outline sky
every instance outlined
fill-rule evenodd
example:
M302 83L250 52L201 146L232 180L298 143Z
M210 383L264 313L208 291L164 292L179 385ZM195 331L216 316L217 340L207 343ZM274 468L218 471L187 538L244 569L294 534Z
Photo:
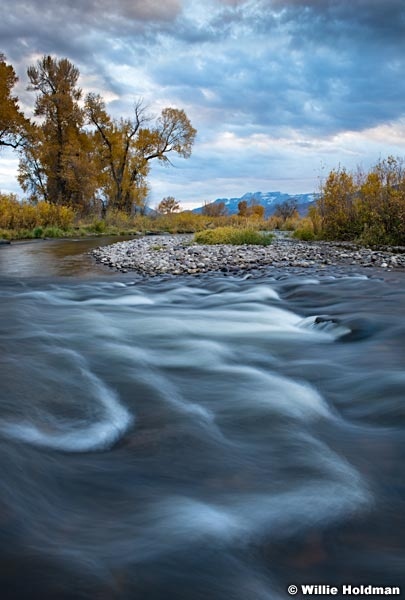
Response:
M183 108L198 132L191 159L174 158L172 167L153 165L149 181L151 186L150 205L154 206L165 196L175 196L183 208L191 208L221 197L238 197L247 192L281 191L293 194L318 191L320 183L331 169L341 166L349 169L368 168L389 155L405 157L405 0L113 0L2 0L2 17L0 25L0 49L14 68L20 80L16 90L25 114L31 115L36 96L27 90L26 69L44 55L67 58L80 69L79 83L84 92L93 91L103 95L112 116L131 116L136 99L142 98L151 113L156 115L166 106ZM19 191L15 180L17 159L10 151L0 153L0 190Z

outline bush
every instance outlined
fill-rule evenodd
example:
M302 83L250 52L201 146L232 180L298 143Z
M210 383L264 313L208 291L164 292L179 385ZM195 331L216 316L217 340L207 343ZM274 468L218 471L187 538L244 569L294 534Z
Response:
M53 204L44 201L38 203L34 208L37 214L37 220L36 225L47 227L56 227L65 230L72 226L75 214L72 208Z
M293 234L293 237L305 241L312 241L316 239L316 236L314 228L314 224L311 218L303 218L298 222L297 227Z
M105 225L108 227L126 228L133 226L133 222L137 217L132 217L123 211L116 209L112 208L107 210L105 221Z
M243 245L260 245L267 246L273 241L274 236L270 234L264 234L252 229L239 229L231 227L221 227L213 229L207 230L196 233L194 237L195 243L211 245L220 244Z
M106 222L102 220L95 220L92 225L90 229L96 233L102 233L106 231Z
M359 237L358 241L361 245L368 246L380 245L393 244L395 245L396 240L388 237L386 232L382 225L378 223L374 223L373 225L369 226L366 224L362 233Z
M43 228L41 227L36 227L33 232L34 238L41 238L43 234Z
M405 163L403 159L390 156L384 160L380 160L367 174L360 171L356 174L352 174L343 169L331 171L324 185L315 210L310 215L313 222L316 235L325 239L338 240L351 240L372 245L382 245L386 244L401 245L405 244Z
M43 201L35 205L25 201L19 201L14 194L0 194L0 228L8 230L18 230L22 229L31 230L38 227L57 227L66 231L72 225L75 215L73 209L69 207L56 205Z
M295 231L300 225L300 219L298 215L294 217L288 218L284 221L280 227L281 230L286 231Z
M154 224L157 229L161 231L168 231L171 233L193 233L205 228L209 224L210 219L203 215L196 214L187 211L179 214L161 215L154 220Z
M302 229L298 229L293 233L293 237L300 240L305 241L312 241L316 239L316 237L314 233L311 229L307 228L300 228Z
M283 224L283 220L279 217L272 215L267 219L266 224L266 229L271 230L280 230Z
M49 238L59 238L64 236L65 232L61 229L57 227L46 227L43 232L43 236Z

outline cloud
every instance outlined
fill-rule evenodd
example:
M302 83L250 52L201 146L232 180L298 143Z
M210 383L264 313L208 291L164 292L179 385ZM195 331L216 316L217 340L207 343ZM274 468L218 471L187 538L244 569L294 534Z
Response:
M2 149L0 164L0 192L5 193L15 193L17 194L21 191L15 178L16 173L18 164L17 165L17 160L9 149Z
M31 5L17 1L5 11L6 21L2 26L5 39L8 31L25 59L31 59L28 49L67 56L78 63L86 77L99 79L98 87L121 97L138 94L159 103L158 97L161 93L172 102L194 105L200 113L236 127L242 121L249 127L271 128L274 133L290 127L327 136L348 128L358 130L401 117L403 110L405 53L399 51L405 44L405 12L399 0L387 0L382 10L381 2L361 0L357 2L304 0L209 1L203 7L197 2L165 1L123 0L112 5L106 0L91 0L85 6L77 0L54 7L50 0L43 0ZM389 41L381 47L381 40L387 32Z
M80 68L82 88L102 93L115 116L130 114L135 97L142 96L153 112L169 105L184 108L199 133L192 158L172 171L153 169L152 181L173 182L178 178L180 189L193 184L201 191L205 179L206 189L212 190L220 183L229 189L244 182L257 182L256 189L275 178L295 188L297 180L310 192L309 180L316 184L316 171L326 156L332 167L347 160L374 161L392 149L405 154L405 141L394 135L405 115L405 7L402 0L205 0L123 0L113 3L102 0L73 0L69 2L4 0L0 33L4 52L17 69L21 82L18 92L27 108L35 102L33 95L24 91L26 67L44 54L68 57Z

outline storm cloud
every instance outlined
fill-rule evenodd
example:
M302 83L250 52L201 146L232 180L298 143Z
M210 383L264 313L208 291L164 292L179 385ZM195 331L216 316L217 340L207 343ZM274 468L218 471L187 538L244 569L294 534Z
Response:
M152 173L152 199L158 201L161 195L176 195L184 206L226 195L240 195L249 190L314 191L321 168L345 164L350 168L360 163L367 166L386 154L404 155L405 89L405 8L402 0L208 0L203 3L196 0L122 0L112 3L102 0L60 2L41 0L28 2L3 0L3 17L0 27L3 51L18 73L24 109L35 99L24 91L26 68L44 54L68 57L80 68L82 89L100 92L106 99L112 114L129 115L135 99L142 96L153 112L170 105L184 108L199 132L192 158L188 162L176 161L174 170L155 168Z

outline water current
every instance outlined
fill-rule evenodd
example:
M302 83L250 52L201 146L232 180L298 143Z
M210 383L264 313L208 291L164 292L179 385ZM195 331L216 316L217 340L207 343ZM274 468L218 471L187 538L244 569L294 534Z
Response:
M405 274L349 269L297 272L268 271L258 277L211 276L143 279L104 270L82 253L95 242L44 242L0 247L0 597L5 599L274 600L288 598L287 586L304 584L405 586L404 462L405 458Z

